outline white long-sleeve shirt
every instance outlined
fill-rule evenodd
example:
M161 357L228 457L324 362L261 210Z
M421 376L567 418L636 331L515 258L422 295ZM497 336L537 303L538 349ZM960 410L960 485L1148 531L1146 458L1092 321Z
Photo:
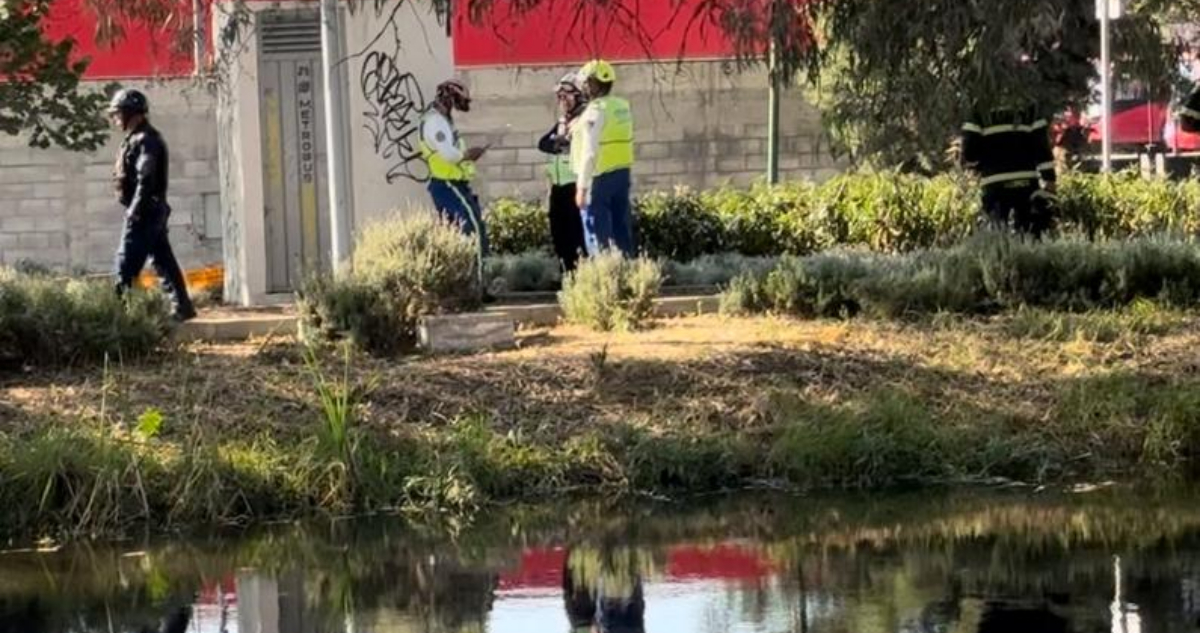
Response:
M431 109L423 118L421 133L424 142L445 160L455 164L462 162L464 158L464 153L460 147L458 134L450 120L440 112Z
M594 103L588 105L584 112L573 125L571 143L579 143L581 147L572 167L576 173L577 188L590 190L595 176L595 171L600 149L600 142L605 123L605 112Z

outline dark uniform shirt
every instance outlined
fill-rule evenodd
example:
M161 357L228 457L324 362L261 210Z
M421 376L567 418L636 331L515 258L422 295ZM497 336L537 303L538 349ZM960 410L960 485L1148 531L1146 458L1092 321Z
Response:
M1056 182L1055 166L1050 140L1048 119L1037 116L1034 108L996 109L986 112L977 112L962 126L962 161L965 167L979 174L984 189L1013 183L1026 182L1036 183L1039 178L1047 183Z
M115 181L117 199L126 210L128 216L135 219L153 217L165 211L168 182L168 149L164 140L157 130L148 123L144 123L127 136L121 147L116 167Z
M1197 86L1185 102L1180 112L1180 126L1185 132L1192 133L1200 132L1200 86Z

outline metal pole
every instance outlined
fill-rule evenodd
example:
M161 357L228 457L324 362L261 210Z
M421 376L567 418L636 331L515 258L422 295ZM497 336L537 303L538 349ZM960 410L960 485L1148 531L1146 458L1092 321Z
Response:
M769 105L767 158L768 182L776 185L779 181L780 123L780 79L778 66L777 49L775 37L773 35L769 50L768 68L769 76Z
M352 249L351 232L346 201L347 185L343 168L345 161L342 128L343 115L341 87L336 70L340 48L340 35L337 0L321 0L322 45L327 169L331 234L331 264L335 272L347 265Z
M1102 173L1111 173L1112 136L1111 131L1112 108L1110 42L1110 33L1111 7L1110 0L1099 0L1102 4L1101 16L1101 79L1102 105Z

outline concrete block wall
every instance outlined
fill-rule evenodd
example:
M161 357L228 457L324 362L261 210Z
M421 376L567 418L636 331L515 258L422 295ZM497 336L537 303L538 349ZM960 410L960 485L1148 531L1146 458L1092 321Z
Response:
M640 192L686 186L705 188L730 183L743 186L765 175L767 95L763 73L736 74L721 62L690 62L677 69L675 65L619 64L619 92L633 102L638 138L634 188ZM108 272L112 267L123 216L112 198L112 163L122 136L115 130L107 146L92 154L30 149L20 138L0 136L0 265L30 260L64 270ZM537 141L557 119L553 90L559 78L574 67L461 69L475 96L475 109L458 120L470 144L496 143L480 165L478 189L485 201L502 196L537 198L545 194L545 156L536 150ZM172 244L185 268L222 262L222 221L228 206L220 200L216 97L185 79L139 85L151 98L153 123L165 134L171 151ZM822 141L819 115L796 91L786 95L782 105L781 171L785 179L824 179L843 170Z
M697 61L682 65L618 64L618 94L632 100L637 138L634 188L639 191L670 189L680 185L703 189L724 184L746 185L766 175L768 89L764 72L736 73L724 62ZM546 188L544 167L548 158L535 149L538 140L556 122L557 112L553 92L559 78L576 67L470 68L459 72L473 92L473 112L459 115L458 123L469 144L495 143L479 166L479 193L486 199L505 196L532 198L543 195ZM781 108L781 174L784 179L822 180L838 173L846 167L833 158L822 138L819 114L797 90L786 93Z
M115 156L123 135L115 129L108 144L93 154L74 153L56 149L42 150L28 147L24 139L0 135L0 265L12 265L25 259L62 270L111 271L124 216L113 198L112 174ZM213 96L184 79L145 85L131 85L146 91L152 107L151 120L165 135L171 154L171 239L177 255L185 267L211 264L221 261L217 151Z

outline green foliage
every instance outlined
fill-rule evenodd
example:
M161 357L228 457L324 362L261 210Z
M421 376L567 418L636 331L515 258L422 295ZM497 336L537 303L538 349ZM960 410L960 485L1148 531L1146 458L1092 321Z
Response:
M494 293L543 292L557 291L561 289L562 276L561 265L554 256L538 251L532 251L518 255L504 255L488 258L485 262L485 279L490 290ZM777 258L765 257L747 257L733 252L713 255L704 255L687 262L661 261L664 286L714 286L726 284L742 272L765 272L773 267Z
M1061 180L1059 195L1061 220L1066 226L1094 239L1107 239L1162 233L1193 235L1200 233L1200 181L1194 178L1178 181L1142 178L1134 169L1111 175L1086 175L1068 172Z
M128 293L125 298L118 297L110 284L102 281L62 280L42 275L28 275L0 268L0 366L8 364L48 367L102 361L105 357L134 359L150 354L165 342L171 326L167 303L160 294L136 291Z
M161 432L164 421L164 417L161 411L156 408L149 408L138 417L135 429L136 434L142 439L146 441L156 438Z
M475 244L454 228L427 217L396 218L371 224L361 234L354 254L352 272L338 277L317 276L308 280L299 292L298 302L304 335L309 341L348 339L360 347L376 354L389 355L411 349L416 343L417 321L423 315L472 310L480 304L478 258Z
M844 487L879 488L904 482L936 479L949 475L951 438L923 403L903 393L881 391L866 399L860 406L834 409L795 402L780 413L782 430L771 449L771 462L792 481L810 487Z
M652 317L654 300L658 295L662 281L662 270L656 262L643 258L627 260L618 252L610 251L583 261L577 270L565 278L559 301L568 322L589 326L597 331L631 330L643 327Z
M929 178L889 171L846 173L821 184L793 182L772 186L759 183L748 189L722 188L698 194L682 188L672 193L649 194L636 202L642 250L648 257L683 262L721 252L753 256L805 255L836 247L863 248L879 252L904 252L957 244L976 230L980 214L978 183L963 173L951 173ZM1101 240L1163 234L1200 235L1200 180L1167 181L1143 179L1134 172L1103 176L1066 172L1060 179L1059 231ZM549 233L526 232L518 252L544 251L550 242ZM497 234L518 232L496 217L490 225Z
M27 134L30 146L41 148L56 146L75 151L91 151L100 147L109 136L104 110L107 104L107 95L83 87L80 81L89 63L87 59L78 60L74 39L51 41L45 37L45 21L53 0L6 0L0 4L5 10L0 12L0 76L7 79L0 83L0 132L10 135Z
M866 172L839 176L826 183L817 192L821 207L831 221L825 231L833 244L864 246L879 252L900 252L956 243L969 234L975 223L979 206L979 192L961 175L948 175L931 179L890 172Z
M1014 101L1035 103L1050 117L1071 105L1082 105L1090 95L1099 40L1093 0L1015 0L1011 2L965 3L954 0L923 0L909 7L909 20L892 22L893 6L867 0L833 0L813 4L820 21L823 46L812 54L821 57L813 94L837 148L846 151L856 162L930 172L947 168L947 151L968 111L974 106ZM1118 76L1138 80L1162 96L1170 91L1175 79L1179 51L1164 37L1165 9L1140 2L1129 16L1113 24L1114 50L1119 51ZM1017 62L1022 54L1034 55L1036 62L1026 67Z
M408 298L399 296L395 288L390 296L385 297L379 287L351 277L316 276L307 280L298 293L297 307L301 317L301 334L308 343L347 339L357 347L378 355L391 355L412 349L417 341L416 322L403 310L395 307L408 305Z
M703 255L693 260L685 262L670 261L662 262L665 286L713 286L726 284L739 275L749 272L765 273L775 265L776 258L766 257L748 257L734 253Z
M543 203L533 202L524 202L511 199L498 199L490 205L486 216L489 244L493 251L498 253L515 254L536 250L548 251L551 245L550 239L549 216Z
M352 434L355 430L359 401L363 395L350 380L351 350L347 345L344 349L345 358L341 377L332 379L326 375L314 349L310 347L305 349L305 364L312 378L314 388L320 404L320 436L329 450L348 467L351 463L352 449Z
M543 251L534 250L517 255L503 255L488 258L485 262L485 279L489 289L494 293L515 292L539 292L556 291L560 289L562 278L562 266L555 257Z
M318 368L317 403L323 410L312 439L292 442L231 436L185 420L151 437L124 433L119 426L50 420L22 431L0 430L0 502L12 510L0 516L0 534L7 536L115 536L139 525L198 528L286 517L342 515L403 507L469 517L490 501L538 498L570 491L681 493L714 492L765 480L796 488L871 488L1005 477L1031 482L1093 480L1120 475L1162 481L1200 473L1200 388L1188 377L1118 372L1069 382L1052 392L1045 415L1030 420L960 402L946 403L920 392L886 387L817 400L795 389L770 393L765 424L754 429L628 424L599 425L565 436L543 430L505 429L484 416L468 416L417 429L376 428L353 420L365 394L346 374L330 379ZM336 409L338 424L326 413Z
M409 216L399 215L372 223L362 230L356 241L352 264L353 275L367 284L378 287L386 297L396 296L395 307L400 308L409 316L469 310L478 306L480 298L477 246L473 240L462 235L460 231L436 219L433 214L422 213Z
M673 194L653 193L638 199L636 208L638 236L642 249L653 257L669 259L675 261L688 261L705 254L719 252L725 248L722 240L724 233L720 221L702 196L685 188L679 188Z
M364 487L372 485L371 469L387 464L373 457L370 444L365 444L360 429L360 411L363 401L374 387L371 383L361 384L351 379L352 351L350 345L343 347L342 372L331 377L326 371L316 349L309 347L305 349L305 364L312 381L319 406L319 420L316 446L310 457L312 473L316 473L322 506L350 510L370 504L364 498Z
M1021 307L1003 322L1003 330L1010 336L1047 341L1064 342L1079 340L1104 343L1125 339L1136 341L1151 336L1161 336L1177 328L1183 320L1182 314L1177 310L1165 307L1153 301L1138 299L1126 307L1116 310L1081 313L1064 313L1035 308Z
M625 468L631 483L636 489L669 492L684 490L720 490L741 479L753 477L760 456L747 438L736 433L646 432L626 432L620 442L621 448L618 454L624 455Z
M1200 246L1195 241L1160 238L1144 238L1123 242L1092 243L1075 240L1030 243L1006 236L985 234L952 248L897 255L839 254L784 259L766 275L744 275L733 282L721 301L725 311L736 314L772 312L802 316L834 317L863 312L883 316L943 312L977 314L1031 307L1068 311L1120 308L1142 300L1161 300L1176 306L1200 305Z

